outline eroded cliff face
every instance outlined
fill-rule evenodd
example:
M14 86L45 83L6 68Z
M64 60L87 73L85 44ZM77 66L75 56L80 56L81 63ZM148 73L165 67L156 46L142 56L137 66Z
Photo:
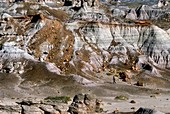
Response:
M119 19L113 16L107 7L108 6L101 3L99 5L97 0L81 1L76 0L72 1L67 0L62 2L64 5L61 7L50 3L50 5L25 2L21 2L12 4L6 9L5 13L1 11L0 24L0 91L0 96L9 98L28 97L71 95L71 96L78 92L100 94L100 96L114 96L117 94L124 94L125 92L130 94L142 94L151 95L160 92L164 92L169 94L169 89L170 57L170 28L164 30L153 24L151 20L128 20L123 17ZM135 10L132 9L130 17L135 13L135 19L147 17L145 14L152 16L156 15L156 12L152 12L152 8L145 11L148 7L141 7L138 15ZM163 19L167 22L169 22L169 14L158 17L161 21ZM121 15L126 15L123 11ZM140 88L136 86L145 86ZM141 10L145 10L144 14ZM163 12L157 12L160 14ZM130 106L130 111L132 111Z
M100 72L110 68L110 67L122 64L127 65L127 69L138 70L142 70L146 64L152 67L151 72L155 69L155 67L165 68L165 69L170 67L169 63L170 59L170 45L169 47L170 39L169 32L162 29L154 25L150 22L144 21L135 21L132 23L124 23L116 22L103 12L105 10L99 10L99 4L97 0L90 1L65 1L65 7L66 11L62 11L61 9L54 8L54 9L47 6L31 4L25 4L27 3L17 5L17 4L12 5L7 11L10 9L14 12L16 10L22 14L23 11L18 9L17 7L22 7L27 6L26 10L34 6L36 10L41 10L49 13L41 13L37 15L19 16L11 16L6 13L2 15L1 20L3 20L1 26L2 30L1 47L1 59L2 63L1 68L4 73L7 69L9 73L14 72L18 72L12 67L16 64L12 62L9 66L5 64L9 62L4 62L4 60L11 61L14 59L19 60L23 58L43 62L47 62L54 63L57 74L76 74L88 77L90 76L96 75L97 72ZM68 13L72 12L72 18L66 22L65 17L70 18ZM71 10L76 7L80 7L79 11ZM147 8L143 6L144 7L139 7L139 10L143 10Z
M46 61L54 63L57 67L62 73L71 74L77 73L81 75L89 74L91 75L94 73L99 72L106 69L111 65L115 65L120 63L127 64L131 67L138 67L138 69L143 69L142 64L150 64L152 67L155 66L162 68L169 68L170 54L169 49L170 51L170 37L168 32L154 25L148 25L132 24L134 25L126 24L119 24L96 22L88 22L80 21L71 23L67 23L64 27L59 21L53 20L44 19L46 20L36 22L38 23L34 25L33 31L36 33L33 35L29 35L29 31L27 36L25 35L24 37L20 36L17 41L6 41L1 47L2 61L6 59L11 61L16 58L19 59L23 57L29 59L36 59L42 61ZM36 29L37 25L41 25L38 29ZM21 43L23 46L19 47ZM43 22L43 27L41 24Z
M144 61L139 61L142 62L141 64L149 63L156 66L164 68L169 68L169 52L170 46L168 45L170 42L170 37L167 32L154 25L143 26L137 25L132 26L128 25L106 25L98 23L88 23L83 25L83 27L79 28L78 29L81 34L80 36L76 36L78 50L82 49L85 44L87 48L88 47L95 47L95 49L98 49L101 54L100 57L102 62L100 62L100 60L95 61L99 64L106 63L104 62L111 64L116 64L120 62L124 63L129 62L128 64L130 64L131 60L130 60L132 56L134 62L136 58L140 59L145 59L140 57L146 56L144 57L148 58ZM96 52L93 48L89 49L90 51ZM78 28L75 28L73 32L77 33L74 31ZM115 61L113 63L113 60L117 60ZM90 66L96 66L94 65L96 64L92 65ZM103 54L105 53L106 55Z

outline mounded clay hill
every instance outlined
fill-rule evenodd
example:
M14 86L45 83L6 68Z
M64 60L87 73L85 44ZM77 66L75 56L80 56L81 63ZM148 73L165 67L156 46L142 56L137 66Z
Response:
M1 0L0 3L0 114L111 114L115 113L126 114L161 114L170 113L170 22L170 4L168 0L149 1L147 0L111 0L113 1L106 0L53 0Z

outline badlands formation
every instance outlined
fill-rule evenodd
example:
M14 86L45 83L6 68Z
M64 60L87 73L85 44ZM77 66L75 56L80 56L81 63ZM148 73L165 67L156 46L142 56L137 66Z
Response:
M170 4L168 0L155 0L151 1L147 0L111 0L62 0L1 0L0 3L0 114L79 114L110 114L115 113L156 114L164 114L170 112L170 22Z

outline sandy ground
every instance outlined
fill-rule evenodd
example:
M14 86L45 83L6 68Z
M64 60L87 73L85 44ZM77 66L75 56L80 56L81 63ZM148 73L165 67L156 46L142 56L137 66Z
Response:
M132 112L137 110L141 107L155 109L162 112L169 113L170 111L170 88L167 88L170 84L168 81L166 85L163 89L162 86L165 83L158 83L156 87L155 85L149 86L149 85L141 87L134 85L134 82L130 83L126 82L124 82L118 79L114 85L112 82L112 76L106 76L105 74L101 80L103 81L95 82L92 86L91 84L83 85L80 83L76 82L73 78L74 77L66 76L61 76L54 74L56 73L49 72L42 67L38 68L41 72L35 72L37 73L31 71L21 78L17 76L10 74L0 74L1 78L0 83L0 105L15 105L17 100L20 100L28 98L33 99L42 99L48 96L65 95L72 97L76 94L80 93L84 93L95 94L97 98L102 99L103 103L103 109L108 113L110 113L117 109L122 112ZM129 99L127 100L115 100L115 96L123 95L127 97ZM133 99L136 103L130 103ZM38 73L39 75L36 74Z
M166 113L170 113L170 88L164 88L153 85L154 86L149 86L139 87L134 85L134 82L130 83L123 82L118 80L116 84L112 84L112 77L109 77L109 76L105 78L105 83L107 83L103 86L106 90L107 89L109 88L110 92L112 92L114 93L110 96L108 98L106 94L106 97L101 97L102 100L103 98L104 104L103 106L105 111L107 111L107 113L110 113L116 110L118 110L121 112L132 112L137 111L140 107L153 109ZM120 95L123 95L128 97L128 100L116 100L115 97ZM133 99L135 102L136 103L130 103ZM157 84L160 85L162 84Z
M152 98L149 96L131 96L130 95L129 100L124 101L118 100L116 100L112 97L108 97L102 98L104 101L104 110L107 111L109 112L107 113L110 113L116 110L117 109L122 112L131 112L135 111L140 108L140 107L153 109L166 113L170 112L170 96L168 95L158 95L160 96L152 97ZM131 100L133 100L137 103L130 103Z

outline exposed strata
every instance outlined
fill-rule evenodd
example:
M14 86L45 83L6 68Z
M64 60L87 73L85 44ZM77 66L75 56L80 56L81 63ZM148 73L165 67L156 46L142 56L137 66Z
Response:
M71 20L74 22L69 21L64 25L60 22L65 20L55 21L57 20L46 19L47 14L45 17L41 12L39 15L29 15L28 17L20 16L11 16L8 14L3 14L2 19L3 20L1 25L2 29L2 36L4 41L7 40L7 35L11 40L2 44L1 48L1 52L7 53L7 57L3 54L2 61L4 56L9 59L10 57L20 59L16 56L22 56L28 59L38 59L42 61L54 62L59 69L65 73L72 72L68 69L77 69L76 67L82 72L86 74L88 70L88 72L98 72L104 69L108 66L122 62L130 65L130 67L135 67L142 68L142 64L148 64L161 67L159 68L169 68L169 45L168 45L170 41L168 33L162 29L146 21L136 21L133 23L127 23L111 22L111 19L106 15L99 12L94 13L84 12L82 9L79 13L74 15ZM9 9L17 10L17 7L23 7L21 4L14 8L13 4ZM37 7L43 7L45 11L46 9L48 12L50 8L42 6ZM96 7L97 1L93 1L96 2L91 6L87 7ZM10 51L12 47L17 49ZM19 23L20 19L23 24L21 25ZM29 5L26 7L32 7L31 4ZM143 62L143 56L146 59ZM136 61L133 65L130 63ZM27 25L23 25L26 21ZM44 32L48 30L48 34ZM86 54L84 57L84 52Z
M99 92L101 96L106 94L111 96L114 94L107 88L118 90L116 86L109 85L112 83L126 83L125 87L120 84L118 88L128 88L123 92L131 94L129 90L132 88L134 93L139 88L135 86L143 86L150 89L145 92L151 91L150 86L153 88L165 88L161 91L168 93L169 83L169 79L168 75L170 66L169 62L170 60L170 36L169 30L165 30L153 24L153 20L145 20L150 19L156 15L158 19L165 18L165 21L169 22L166 9L166 13L161 9L153 9L145 5L141 6L135 10L133 9L126 13L121 14L122 19L118 19L111 14L108 9L104 9L104 5L99 2L94 0L90 1L67 1L67 0L62 3L63 7L51 7L46 4L26 3L19 2L11 5L2 12L1 18L0 49L0 63L1 84L2 96L8 97L13 96L31 96L62 95L74 94L78 91L95 93ZM38 108L25 106L24 108L30 110L37 110L41 112L43 111ZM116 78L112 79L106 75L110 75ZM95 90L89 90L89 88L93 88ZM133 20L127 20L126 18L129 18ZM88 108L84 105L85 110ZM14 79L10 77L14 75ZM72 108L75 108L74 103ZM5 85L7 89L4 89Z

